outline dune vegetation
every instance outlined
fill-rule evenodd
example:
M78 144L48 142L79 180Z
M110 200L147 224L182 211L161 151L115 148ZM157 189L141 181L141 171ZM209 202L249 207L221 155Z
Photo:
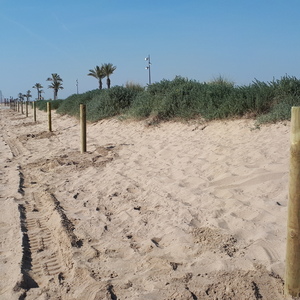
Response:
M128 83L124 86L115 86L108 89L98 89L79 94L74 94L63 100L54 100L52 106L59 113L79 117L79 104L86 104L87 110L87 120L93 122L106 118L117 116L124 118L143 119L152 118L157 121L180 120L187 120L200 118L207 120L242 117L255 118L260 123L276 122L290 119L290 107L300 105L300 80L293 76L284 75L281 79L266 82L262 82L255 79L250 85L238 86L220 76L209 82L200 82L178 76L171 80L164 80L150 85L146 88L134 83ZM37 107L46 110L46 101L37 101Z

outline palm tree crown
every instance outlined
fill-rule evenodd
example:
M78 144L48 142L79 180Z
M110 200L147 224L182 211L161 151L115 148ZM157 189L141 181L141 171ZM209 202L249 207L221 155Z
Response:
M102 80L105 76L103 69L103 67L96 66L94 69L90 69L89 72L91 72L86 75L91 76L97 79L98 79L99 87L100 91L102 88Z
M111 83L110 78L109 76L113 74L113 73L116 69L116 66L112 66L114 65L111 63L105 63L107 64L103 64L102 67L105 77L106 75L107 81L107 88L110 88Z
M56 73L52 73L51 76L53 77L50 77L46 80L48 81L52 81L52 83L47 87L54 90L54 100L58 99L57 98L58 91L59 89L63 89L62 83L63 81L60 76Z
M21 93L19 93L18 96L19 100L22 101L24 100L24 95Z
M41 99L41 95L42 91L41 89L44 87L39 83L37 83L31 88L36 88L37 90L38 96L37 100L40 100Z
M26 93L25 95L24 93L24 98L25 96L28 102L28 99L32 97L31 92L29 89Z

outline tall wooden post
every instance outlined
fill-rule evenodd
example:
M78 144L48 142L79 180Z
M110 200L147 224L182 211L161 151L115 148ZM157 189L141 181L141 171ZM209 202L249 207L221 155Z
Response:
M291 114L291 124L290 147L290 164L289 187L288 217L287 232L286 266L285 283L285 294L295 297L300 296L300 107L292 107Z
M80 131L81 141L81 153L87 152L86 151L86 105L82 104L80 104L80 127L81 133Z
M26 101L26 105L25 109L26 113L26 117L28 117L28 101Z
M52 129L52 125L51 114L51 103L49 102L47 102L47 106L48 120L48 129L51 133Z
M35 123L36 121L36 103L34 102L32 103L33 107L33 117Z

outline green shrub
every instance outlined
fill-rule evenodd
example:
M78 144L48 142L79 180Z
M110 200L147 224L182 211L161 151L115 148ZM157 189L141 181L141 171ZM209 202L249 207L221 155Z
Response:
M283 99L278 103L275 104L267 114L262 115L257 118L258 123L275 123L279 121L290 120L291 116L291 108L294 106L300 106L300 96L287 96L287 97Z
M58 109L57 112L64 115L64 114L68 114L77 117L79 117L80 110L79 109L80 104L86 104L90 101L97 95L103 94L103 90L95 89L96 90L89 91L85 93L81 94L74 94L65 99Z
M117 86L103 90L94 90L78 95L72 95L65 100L57 103L58 112L62 114L68 114L79 117L79 103L87 104L87 120L94 121L122 114L139 119L155 116L157 120L168 120L176 118L191 119L199 116L208 120L228 118L246 115L256 116L262 122L271 122L290 118L290 108L294 105L300 105L300 80L286 75L280 79L269 82L262 82L255 79L251 84L242 86L235 86L234 83L220 76L207 83L202 83L178 76L171 80L164 79L159 82L151 84L145 89L138 84L132 83L126 83L125 87ZM41 107L46 107L46 101L41 101Z
M91 121L96 121L105 118L111 117L126 112L130 106L135 97L140 93L138 90L124 87L120 86L116 86L105 90L101 93L93 97L92 100L87 103L87 119Z
M157 103L161 102L161 96L152 95L148 92L146 91L138 94L133 101L127 113L128 116L135 118L140 119L149 117L154 110L154 107L158 105L154 103L157 102Z
M141 92L145 90L143 86L138 83L135 83L131 81L130 82L126 82L125 86L128 90L129 89L133 90L137 92Z
M51 110L57 110L61 104L62 104L64 100L37 100L36 102L35 100L36 106L39 110L47 111L47 102L50 102L51 104Z

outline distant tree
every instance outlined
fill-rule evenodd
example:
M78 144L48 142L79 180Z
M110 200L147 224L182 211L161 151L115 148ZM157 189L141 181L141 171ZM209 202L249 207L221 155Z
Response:
M39 83L37 83L31 88L36 88L37 90L38 95L37 100L41 100L41 93L44 91L40 90L44 87Z
M101 68L103 69L104 74L107 79L106 81L107 83L107 88L109 89L111 84L110 77L116 69L116 66L112 66L114 65L110 63L105 63L107 64L103 64Z
M24 96L23 93L19 93L18 95L19 101L23 101L24 100Z
M25 95L24 93L24 97L26 97L26 101L30 101L28 99L32 97L31 92L29 89L26 93Z
M54 93L54 100L58 99L57 98L58 92L58 90L63 89L62 83L63 81L60 76L56 73L52 73L51 76L53 77L50 77L46 80L48 81L52 81L52 83L47 87L53 89Z
M102 80L105 76L104 72L102 67L97 66L93 69L90 69L89 72L91 72L86 75L91 76L97 79L99 84L99 88L101 91L102 87Z
M44 97L42 97L42 93L44 93L44 90L40 90L40 96L39 100L44 100Z

